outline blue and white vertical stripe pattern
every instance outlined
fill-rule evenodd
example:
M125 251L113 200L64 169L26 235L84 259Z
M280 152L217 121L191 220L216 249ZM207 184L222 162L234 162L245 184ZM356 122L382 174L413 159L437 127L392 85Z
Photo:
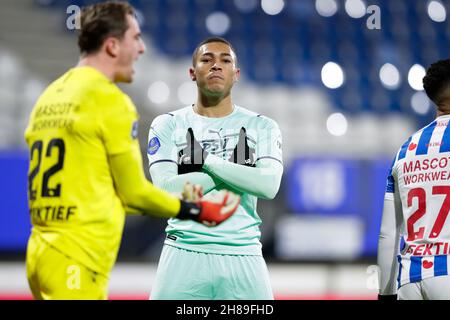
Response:
M402 146L397 159L398 160L404 159L408 151L412 152L416 155L424 155L428 153L429 145L431 138L436 127L437 121L434 121L421 130L416 133L407 140ZM417 145L415 149L409 150L410 143L414 143L413 138L420 134L420 137L416 143ZM444 152L443 150L439 150L439 152ZM445 137L445 133L443 139L443 141Z
M399 263L399 269L397 281L398 281L398 287L406 284L420 281L423 279L445 275L449 275L448 270L450 269L448 255L426 256L423 257L419 256L411 256L408 258L399 256L398 254L397 259Z
M403 166L397 163L402 160L408 161L423 160L425 155L430 158L435 157L444 157L447 155L438 155L446 152L450 152L450 126L449 124L450 116L446 115L440 117L412 135L401 147L395 160L388 178L387 188L386 192L395 192L394 187L395 182L392 175L393 170L400 178L406 174L402 171ZM440 255L432 256L428 255L422 256L414 256L410 254L398 254L397 259L399 266L397 282L399 287L408 283L418 282L424 279L444 275L448 275L450 268L448 255ZM425 243L413 241L407 244L424 244ZM399 190L399 193L408 192L408 188ZM450 239L440 239L440 241L448 242ZM405 195L401 194L401 199L407 199Z

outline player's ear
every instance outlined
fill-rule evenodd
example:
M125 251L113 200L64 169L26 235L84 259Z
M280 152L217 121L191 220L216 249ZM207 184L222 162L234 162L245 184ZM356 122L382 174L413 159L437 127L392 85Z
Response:
M189 71L190 77L192 81L196 81L196 77L195 70L192 68L190 68Z
M120 49L119 44L117 39L113 37L110 37L106 39L104 43L104 47L107 54L112 57L117 57Z
M240 70L241 69L237 68L234 75L233 80L234 83L239 81L240 75Z

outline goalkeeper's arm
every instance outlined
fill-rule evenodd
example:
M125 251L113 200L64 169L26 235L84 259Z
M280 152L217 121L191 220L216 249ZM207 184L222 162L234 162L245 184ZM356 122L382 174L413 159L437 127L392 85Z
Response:
M134 213L138 212L164 218L176 217L182 219L190 219L205 223L219 223L225 220L234 213L239 202L239 198L230 192L225 191L221 194L217 195L218 198L207 200L202 199L196 203L191 203L182 201L175 196L167 192L156 187L146 179L142 169L142 160L137 143L130 151L111 156L109 160L116 190L123 203L123 205Z

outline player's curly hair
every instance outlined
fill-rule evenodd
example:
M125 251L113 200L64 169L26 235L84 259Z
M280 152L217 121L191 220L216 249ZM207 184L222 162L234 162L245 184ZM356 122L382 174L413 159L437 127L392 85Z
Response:
M444 90L450 83L450 59L438 61L430 65L423 80L423 86L426 93L430 100L432 100L436 105L440 105L441 95Z
M127 15L134 15L134 9L128 2L108 1L107 2L99 3L83 7L81 11L80 21L81 29L78 36L78 44L81 54L87 54L94 53L100 49L106 38L111 37L115 37L121 40L129 26L127 22Z

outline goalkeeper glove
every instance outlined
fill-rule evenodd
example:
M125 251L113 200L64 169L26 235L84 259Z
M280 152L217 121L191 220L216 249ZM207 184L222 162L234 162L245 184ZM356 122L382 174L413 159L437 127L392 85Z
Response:
M195 202L189 202L181 199L181 206L180 211L176 218L181 219L190 219L198 222L210 227L218 225L233 215L233 214L237 209L240 202L240 197L232 192L223 189L214 194L210 193L200 198Z
M197 140L195 139L192 128L189 128L186 134L186 139L187 143L186 147L179 152L178 157L178 174L182 174L192 172L201 171L205 160L208 155L208 152L204 150Z
M250 148L248 144L247 139L246 131L244 127L242 127L239 134L239 139L233 152L229 160L230 161L241 165L253 167L255 166L255 162L254 158L255 148Z

